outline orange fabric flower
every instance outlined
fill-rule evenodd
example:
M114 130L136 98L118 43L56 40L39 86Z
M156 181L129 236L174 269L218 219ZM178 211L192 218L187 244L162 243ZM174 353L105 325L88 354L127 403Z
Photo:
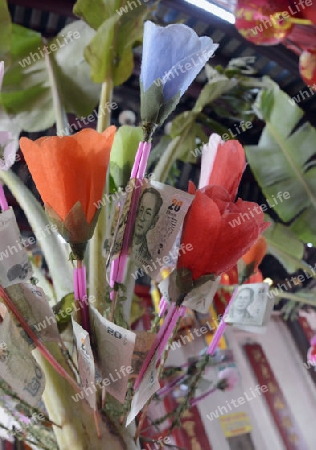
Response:
M255 243L249 250L249 251L242 256L242 258L243 262L247 265L251 264L253 267L253 271L255 272L262 260L266 254L267 250L267 246L266 239L261 234L258 239Z
M80 202L88 224L92 221L98 208L93 204L101 200L104 187L109 159L116 128L111 126L101 134L91 128L84 129L72 136L55 137L44 137L34 141L24 137L20 139L20 145L26 161L37 188L45 204L49 206L63 221L76 203Z

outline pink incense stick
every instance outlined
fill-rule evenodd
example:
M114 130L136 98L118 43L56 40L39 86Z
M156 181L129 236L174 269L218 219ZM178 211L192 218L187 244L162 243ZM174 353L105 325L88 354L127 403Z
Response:
M160 299L159 312L159 317L162 317L168 308L168 303L162 295L161 301Z
M151 360L154 355L155 352L158 348L160 342L163 337L174 314L176 309L176 307L175 303L172 303L169 308L168 312L163 324L160 328L157 334L153 344L146 357L143 364L138 376L135 381L134 387L135 391L138 387Z
M170 321L166 332L165 332L163 337L159 345L158 352L158 359L160 358L164 350L167 345L169 339L176 325L176 323L179 318L184 316L186 311L186 307L182 306L176 310L173 316Z
M212 356L214 353L218 344L220 339L224 333L226 328L226 324L225 319L227 316L229 312L230 305L231 305L238 291L238 288L236 288L233 293L231 298L226 308L223 316L218 327L215 332L211 343L206 353Z
M121 252L118 258L112 262L111 268L110 283L111 287L114 287L114 282L123 283L125 269L127 261L128 253L137 210L138 203L140 195L140 189L138 189L133 191L131 202L130 209L123 239L123 244ZM151 144L147 142L140 142L131 173L131 179L134 178L142 182L145 172L151 148ZM113 300L114 295L110 296Z
M4 211L5 211L9 209L9 208L5 195L2 183L0 181L0 206L3 212Z
M74 269L74 290L75 300L79 300L80 309L81 313L82 327L89 333L90 329L89 318L89 312L88 305L86 301L87 296L86 291L86 268L84 266Z

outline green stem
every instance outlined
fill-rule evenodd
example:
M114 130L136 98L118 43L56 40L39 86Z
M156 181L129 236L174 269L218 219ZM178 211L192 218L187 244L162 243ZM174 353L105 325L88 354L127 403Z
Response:
M316 301L310 300L304 297L300 297L299 295L285 292L281 292L279 293L274 293L275 297L280 298L282 298L309 305L316 306Z
M94 296L96 300L95 306L100 312L105 302L104 303L107 288L106 277L106 263L105 259L102 255L102 247L105 234L107 218L107 208L103 207L100 213L97 225L93 236L89 243L89 294ZM101 133L110 125L110 119L111 115L106 106L111 102L113 89L113 80L109 77L102 85L98 118L97 131ZM107 181L104 193L105 195L109 190L109 186ZM106 180L110 180L108 176Z
M69 125L66 114L59 95L58 88L54 71L54 61L48 53L44 52L45 54L45 61L48 73L49 83L50 83L53 102L53 107L55 115L56 121L56 127L57 135L61 136L69 134L69 129L68 125ZM47 41L43 38L43 40L46 45Z

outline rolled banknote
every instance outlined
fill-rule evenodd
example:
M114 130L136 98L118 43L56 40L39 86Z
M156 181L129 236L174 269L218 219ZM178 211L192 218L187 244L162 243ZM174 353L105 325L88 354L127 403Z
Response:
M0 283L3 287L7 287L19 283L23 280L29 279L32 275L31 265L30 264L27 253L21 242L20 234L12 208L7 209L9 210L3 211L0 215Z
M24 333L15 323L11 317L5 305L0 302L0 315L2 320L0 324L0 340L3 349L5 345L5 351L2 351L2 358L0 358L0 375L22 399L32 406L38 405L41 399L45 386L45 376L44 374L32 355L32 344L24 338Z
M97 389L95 383L95 365L92 350L91 348L89 335L72 317L72 323L74 335L78 358L78 368L81 381L82 388L82 393L85 398L92 409L96 410L96 391Z
M27 283L19 283L5 289L14 304L37 336L42 342L51 341L60 341L60 337L54 312L50 306L47 298L44 292L40 287Z
M170 262L175 259L180 252L192 251L192 248L173 248L175 242L183 223L184 218L192 201L194 196L170 186L154 181L149 181L142 189L138 205L136 217L133 232L133 236L131 248L131 254L132 258L141 270L155 280L160 281L161 279L160 273L163 268L170 266ZM176 256L171 252L176 251Z
M160 385L158 377L159 372L156 368L158 357L158 350L156 352L151 360L147 369L136 391L131 404L131 409L127 417L126 426L130 424L152 396L160 389Z
M121 403L124 403L127 389L128 380L133 370L132 365L132 359L135 343L136 336L133 332L114 324L102 316L92 305L90 308L90 321L95 341L93 343L100 372L103 379L102 383L106 390Z

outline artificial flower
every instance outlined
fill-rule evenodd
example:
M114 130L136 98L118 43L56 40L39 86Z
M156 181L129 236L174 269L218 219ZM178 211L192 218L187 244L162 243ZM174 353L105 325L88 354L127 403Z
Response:
M92 237L99 210L99 204L102 197L111 150L116 128L111 126L101 134L94 130L87 128L71 136L57 137L44 137L34 141L24 137L20 139L20 143L22 151L37 188L44 202L46 211L51 219L57 226L59 231L66 240L71 244L74 252L74 245L86 244L87 240ZM77 255L81 260L81 255Z
M0 131L0 170L4 170L7 171L14 164L16 156L17 146L17 139L14 138L11 132L4 131ZM1 85L1 79L0 82Z
M181 244L185 245L191 243L193 251L181 254L178 259L177 269L190 269L193 281L205 275L219 275L229 270L248 250L254 243L262 232L269 224L264 223L264 216L261 209L244 221L240 218L254 208L257 204L238 199L236 203L232 203L229 193L219 186L209 186L200 190L198 190L185 218L181 240Z
M218 389L224 390L226 391L233 390L238 384L240 380L239 374L236 368L232 367L228 367L224 369L219 371L218 376L219 381L217 385Z
M141 84L141 116L143 121L154 126L162 123L174 109L181 97L212 55L218 46L208 37L200 37L190 28L183 24L175 24L164 27L159 26L150 21L145 21L144 31L142 63L140 78Z
M243 262L247 265L252 265L255 271L258 267L265 255L267 251L267 243L265 238L261 235L255 243L249 250L247 253L242 256L242 258Z
M254 244L248 251L247 253L242 256L242 262L244 266L241 275L240 279L242 283L246 280L250 281L251 277L253 281L258 268L258 267L265 255L267 251L267 244L264 236L259 236L258 240ZM260 274L262 279L261 272Z
M242 146L237 140L223 141L219 135L213 133L210 138L208 143L203 146L201 164L201 172L199 184L200 189L208 185L216 185L224 187L229 194L230 194L231 200L234 200L236 195L241 178L246 165L245 154Z

